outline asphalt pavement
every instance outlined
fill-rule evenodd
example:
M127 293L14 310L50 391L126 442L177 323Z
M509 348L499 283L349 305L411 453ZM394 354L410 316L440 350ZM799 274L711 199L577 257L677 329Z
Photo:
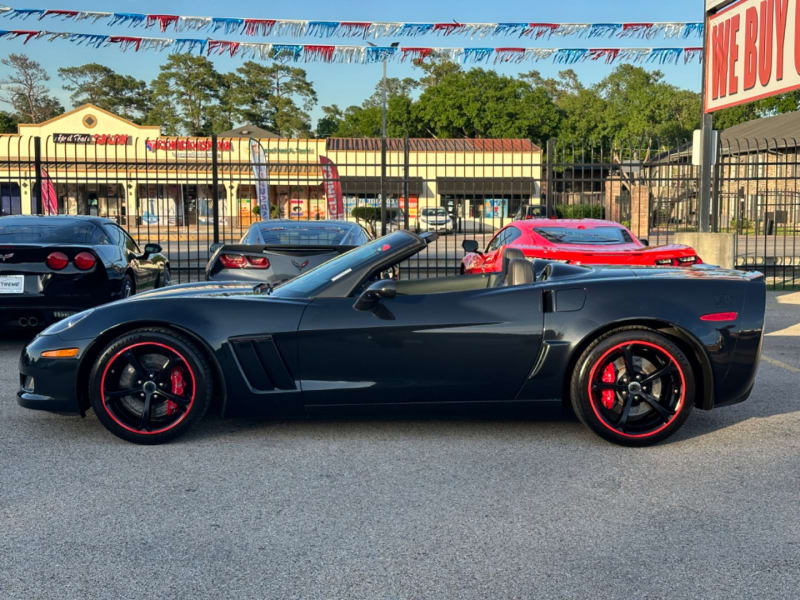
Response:
M296 422L210 418L178 442L146 448L123 442L105 431L93 414L84 419L23 410L15 402L20 339L0 341L0 599L178 598L297 599L524 598L715 599L800 598L800 295L769 294L768 334L756 387L748 402L710 412L695 411L680 433L657 447L634 449L610 445L552 407L494 415L424 414L334 414Z

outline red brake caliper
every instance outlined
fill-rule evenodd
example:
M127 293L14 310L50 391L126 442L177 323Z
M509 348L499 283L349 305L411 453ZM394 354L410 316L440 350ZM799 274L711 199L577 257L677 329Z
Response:
M171 393L175 395L182 396L185 390L185 382L180 368L176 367L172 371L170 375L171 389ZM166 415L173 415L177 413L178 409L178 405L173 401L168 399L166 405Z
M616 395L614 390L603 390L601 400L602 404L605 408L610 410L614 405L616 401ZM608 363L603 371L602 378L602 383L615 383L616 379L616 374L613 363Z

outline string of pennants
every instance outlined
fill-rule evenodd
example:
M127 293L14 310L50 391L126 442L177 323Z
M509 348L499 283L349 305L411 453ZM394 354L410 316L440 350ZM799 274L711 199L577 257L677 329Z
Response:
M294 20L255 18L203 17L155 14L49 9L28 9L0 7L0 14L10 19L56 19L74 21L102 22L110 26L157 28L163 33L171 29L177 32L190 31L223 32L227 34L237 33L248 36L276 36L299 37L303 36L323 38L340 37L350 38L413 37L425 35L485 37L513 37L537 39L558 37L579 37L591 39L633 38L652 39L659 37L670 39L702 38L703 22L568 23L507 22L503 23L469 23L453 22L431 23Z
M122 50L172 51L178 53L191 53L292 62L359 63L373 63L387 61L423 60L427 58L445 58L454 62L471 63L505 63L538 62L551 59L556 64L573 64L585 61L599 61L609 64L620 62L671 64L701 62L703 47L645 48L588 48L460 47L437 48L433 47L400 47L255 43L213 39L145 37L29 30L0 30L0 39L22 39L25 44L33 40L55 41L62 40L94 48L117 47Z

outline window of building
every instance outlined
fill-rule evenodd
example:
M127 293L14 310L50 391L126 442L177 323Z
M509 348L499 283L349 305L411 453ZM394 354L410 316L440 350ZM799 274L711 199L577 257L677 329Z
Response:
M21 197L19 184L12 182L4 182L0 184L0 216L21 214Z

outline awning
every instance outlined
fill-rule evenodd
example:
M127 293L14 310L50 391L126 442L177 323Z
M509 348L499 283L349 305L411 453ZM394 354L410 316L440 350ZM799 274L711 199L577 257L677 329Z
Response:
M536 192L536 180L532 178L516 177L475 178L469 177L438 177L436 181L438 195L456 195L495 196L500 197L512 195L522 195L533 196Z
M343 195L360 195L375 196L379 194L381 190L381 178L372 176L341 176L340 181ZM398 196L403 196L403 183L404 179L401 177L386 177L384 181L384 190L387 195ZM408 194L412 196L422 196L424 187L424 180L420 177L408 177Z

